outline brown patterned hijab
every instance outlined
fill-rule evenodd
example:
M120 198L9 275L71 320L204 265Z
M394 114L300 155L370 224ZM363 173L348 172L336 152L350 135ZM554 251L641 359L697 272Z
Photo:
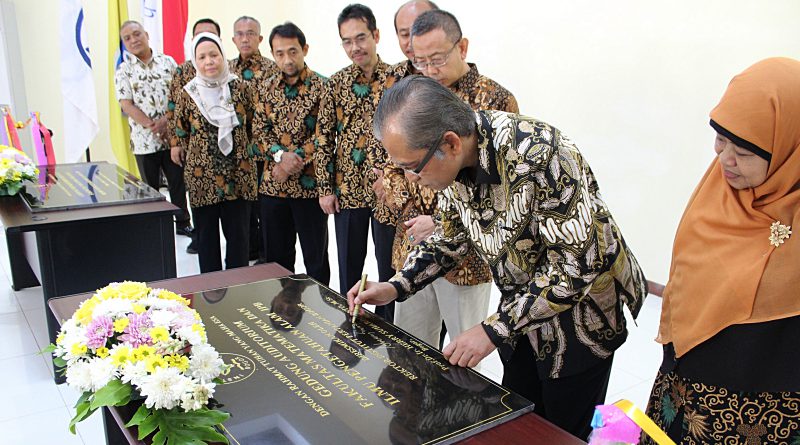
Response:
M665 343L673 342L678 358L730 325L762 322L800 315L800 233L792 235L778 229L777 223L800 232L800 77L800 61L786 58L770 58L757 63L732 79L721 101L711 112L712 126L721 127L735 137L736 145L751 144L750 150L763 150L771 158L765 182L753 188L738 190L731 187L723 176L718 158L714 160L691 197L676 234L669 280L665 290L658 342ZM772 239L782 238L784 243L771 244Z

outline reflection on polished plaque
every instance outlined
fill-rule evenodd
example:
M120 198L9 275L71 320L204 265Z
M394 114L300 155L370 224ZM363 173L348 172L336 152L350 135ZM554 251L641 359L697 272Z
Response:
M32 212L39 212L135 203L164 200L164 196L133 175L116 165L104 162L46 165L38 166L40 173L36 184L26 184L24 191L20 193Z
M187 295L203 318L210 343L214 345L231 368L217 387L215 397L232 416L224 425L232 444L427 444L452 443L533 410L532 403L471 370L450 365L438 351L400 329L369 312L360 315L354 325L349 321L346 299L303 275L288 277Z

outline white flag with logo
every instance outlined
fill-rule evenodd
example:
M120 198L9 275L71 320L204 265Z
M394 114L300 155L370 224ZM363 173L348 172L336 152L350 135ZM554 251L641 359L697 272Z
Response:
M64 150L64 163L78 162L99 131L97 109L88 45L85 39L83 10L79 0L61 0L60 23L61 68L64 120L63 132Z
M142 23L143 27L148 34L150 47L157 53L163 53L163 43L161 1L159 0L142 0Z

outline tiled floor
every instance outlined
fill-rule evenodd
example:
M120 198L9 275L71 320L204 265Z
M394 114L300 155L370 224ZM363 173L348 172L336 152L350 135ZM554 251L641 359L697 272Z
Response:
M57 386L53 383L51 370L46 357L37 352L47 344L44 304L40 287L14 292L10 287L7 269L0 276L0 337L4 346L0 349L0 391L5 401L0 407L0 443L33 445L66 444L100 445L104 443L101 417L97 413L79 425L77 436L68 432L68 424L78 394L64 385ZM660 299L651 296L646 302L637 321L638 327L631 323L628 341L616 354L607 399L610 403L624 397L644 408L660 359L660 348L653 340L657 330L660 311ZM189 238L178 236L176 242L178 276L198 274L197 256L185 254ZM501 380L502 368L498 355L494 353L482 363L481 372L496 381ZM329 247L332 271L331 288L338 289L338 268L336 262L336 246L333 242ZM377 277L377 264L368 261L366 272L372 277ZM296 271L304 271L299 245ZM490 307L496 307L500 295L495 288ZM0 249L1 262L8 263L4 244ZM332 235L333 225L332 218L329 223Z

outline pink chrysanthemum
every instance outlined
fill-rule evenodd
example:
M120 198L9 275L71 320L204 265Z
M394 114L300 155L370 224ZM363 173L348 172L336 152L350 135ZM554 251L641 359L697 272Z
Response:
M87 347L95 349L105 346L107 339L113 335L114 330L111 318L104 316L99 316L92 321L87 328L86 334L87 340Z
M130 321L127 327L123 330L123 335L119 337L122 341L130 344L134 348L144 345L152 345L152 340L147 331L152 327L152 322L147 313L139 314L134 313L128 317Z

